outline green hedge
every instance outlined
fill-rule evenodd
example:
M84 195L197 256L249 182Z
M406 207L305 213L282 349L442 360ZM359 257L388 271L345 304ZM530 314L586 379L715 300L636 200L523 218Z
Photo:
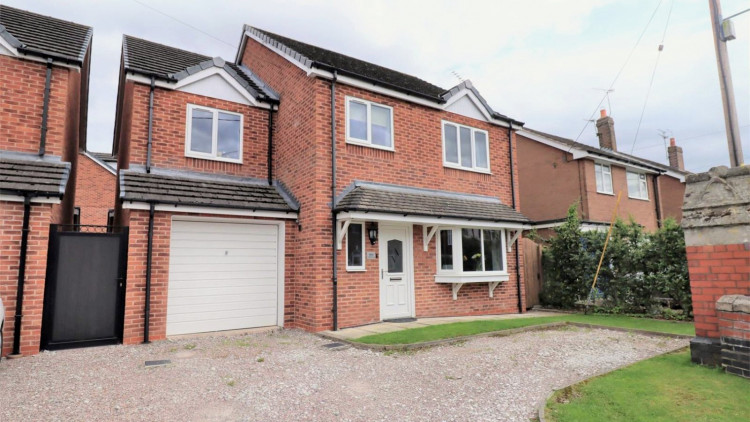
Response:
M659 230L653 233L648 233L632 220L626 223L618 219L614 225L597 283L597 290L590 292L591 286L606 238L606 231L582 231L575 204L569 210L566 222L555 230L557 235L548 240L542 256L545 279L541 300L544 305L562 308L572 308L586 300L589 295L599 311L615 313L653 314L660 313L665 317L690 316L692 309L684 237L681 227L672 219L667 219ZM680 308L682 313L673 311Z

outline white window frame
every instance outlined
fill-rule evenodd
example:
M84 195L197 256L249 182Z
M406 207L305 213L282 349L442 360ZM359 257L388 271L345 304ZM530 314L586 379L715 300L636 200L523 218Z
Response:
M244 137L243 139L244 123L244 116L243 114L220 109L192 104L188 104L187 109L185 149L185 154L187 157L210 160L242 164ZM240 142L239 149L239 159L236 159L217 156L218 151L218 119L219 113L235 115L240 117L240 129L239 138ZM204 153L191 150L192 112L196 109L213 113L212 138L212 153Z
M394 113L392 107L382 104L354 97L346 96L346 113L345 117L346 123L346 143L351 144L389 151L395 151L394 120ZM390 116L391 146L389 147L375 144L372 143L372 126L371 109L373 105L384 108L389 110ZM350 103L355 102L365 105L367 110L367 140L363 140L356 138L352 138L350 135Z
M447 226L440 226L435 236L436 240L436 267L438 276L455 276L468 278L475 277L500 276L505 276L509 275L507 257L507 245L506 230L498 228L488 227L483 228L475 227ZM484 230L501 231L501 251L503 263L503 271L463 271L463 251L461 229L482 229L481 252L484 261ZM451 230L453 241L453 269L448 270L441 268L441 239L440 232L444 230Z
M366 240L367 234L365 231L365 222L351 222L347 228L346 239L347 242L345 255L346 263L346 271L351 272L361 272L366 271ZM349 266L349 250L348 246L351 239L348 233L349 228L355 225L360 225L362 228L362 243L361 247L362 253L362 266Z
M441 120L442 149L443 151L443 165L446 167L462 170L489 174L491 173L490 144L490 140L488 131L457 123L446 120ZM456 127L457 133L458 163L447 162L447 154L445 132L445 125L451 125ZM466 167L461 165L460 128L468 128L471 132L471 148L472 162L471 167ZM487 168L476 167L475 133L477 132L484 133L486 141Z
M628 197L632 199L644 200L647 201L649 200L648 185L648 178L646 174L627 170L626 173L626 184L628 188ZM639 191L634 195L630 190L630 186L628 178L630 174L637 175L639 184L638 182Z
M612 174L611 165L599 163L594 164L595 175L595 179L596 189L597 193L612 195L614 195L613 190ZM597 167L601 168L602 178L602 187L601 191L598 184L597 175ZM605 175L609 177L610 185L610 191L604 190L604 179ZM606 173L604 172L606 168Z

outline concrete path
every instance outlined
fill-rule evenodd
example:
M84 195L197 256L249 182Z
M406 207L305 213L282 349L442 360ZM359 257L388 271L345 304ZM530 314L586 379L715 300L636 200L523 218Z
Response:
M479 320L498 320L537 317L565 315L561 313L542 311L532 311L522 314L509 314L495 315L448 317L419 318L415 321L409 322L384 322L349 328L342 329L337 331L325 331L321 333L331 337L349 340L369 335L386 333L427 326Z

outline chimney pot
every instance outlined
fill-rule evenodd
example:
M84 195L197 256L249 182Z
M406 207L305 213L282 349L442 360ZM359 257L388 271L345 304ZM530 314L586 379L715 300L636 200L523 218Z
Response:
M670 145L671 147L675 147L676 145L675 138L673 137L671 138L670 139Z
M602 118L607 117L607 113L606 109L601 109L600 112L600 118Z

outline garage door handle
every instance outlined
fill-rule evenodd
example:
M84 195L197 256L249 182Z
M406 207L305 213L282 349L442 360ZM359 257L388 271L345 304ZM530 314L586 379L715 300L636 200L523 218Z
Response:
M125 286L126 282L124 278L117 278L120 289L121 288Z

